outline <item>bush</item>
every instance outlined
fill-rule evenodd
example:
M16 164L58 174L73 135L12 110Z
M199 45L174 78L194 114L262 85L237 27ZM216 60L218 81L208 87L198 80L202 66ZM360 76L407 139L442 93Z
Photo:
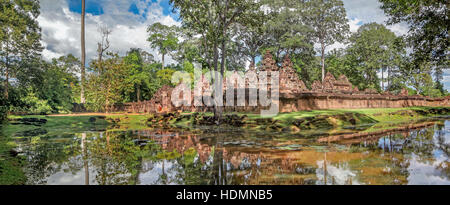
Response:
M5 122L7 119L7 114L8 110L7 106L0 106L0 124Z
M30 89L28 89L27 92L27 94L22 100L25 105L27 105L24 111L34 114L50 114L52 111L52 109L47 100L43 100L38 98L34 92Z

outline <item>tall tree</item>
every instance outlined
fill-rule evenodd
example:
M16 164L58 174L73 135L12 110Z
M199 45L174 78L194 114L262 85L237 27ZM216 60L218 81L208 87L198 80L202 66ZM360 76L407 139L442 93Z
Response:
M82 6L81 11L82 9L81 20L81 90L80 101L83 105L86 102L85 97L85 65L86 61L85 44L85 0L82 0Z
M110 46L109 36L111 33L113 31L106 26L101 26L103 27L99 27L99 31L101 35L101 41L97 43L97 49L98 57L98 61L101 62L103 57L105 53L109 48Z
M265 39L267 45L262 49L269 50L274 54L275 58L278 63L282 60L283 54L288 54L292 57L295 54L311 53L313 46L311 35L312 30L311 27L306 24L307 4L303 1L275 0L266 0L264 5L271 9L265 16L269 16L267 22L264 26L264 31L270 35Z
M346 17L346 13L343 2L340 0L311 0L308 4L307 19L306 23L310 25L314 31L314 36L316 43L319 43L321 47L320 47L322 70L322 81L325 76L325 53L326 47L333 44L337 42L344 42L349 31L349 27L348 20Z
M148 76L147 74L143 72L143 61L140 52L142 52L138 49L132 48L124 59L124 63L129 66L129 75L126 80L131 84L133 85L133 91L135 92L128 92L130 93L134 93L136 97L135 101L140 102L141 100L141 88L143 84Z
M233 27L233 32L236 37L234 40L234 44L240 52L238 54L241 59L243 54L250 62L252 66L256 64L256 57L261 55L261 49L267 45L267 41L270 35L265 28L267 22L271 16L269 15L265 15L263 10L256 9L253 11L256 19L248 24L247 25L237 24Z
M442 79L440 75L443 71L441 70L449 67L450 63L450 45L449 34L448 32L450 23L449 12L449 4L447 0L412 0L408 1L386 0L379 0L382 4L381 8L388 15L389 19L387 23L390 25L398 23L405 23L410 27L406 38L408 44L412 49L412 60L417 68L425 68L430 66L435 75L436 86L440 87Z
M160 23L155 23L151 25L150 25L147 30L150 36L149 36L148 40L151 44L151 47L154 48L158 49L162 57L162 69L164 69L165 57L168 53L169 54L177 48L178 40L176 32L176 27L174 26L167 26Z
M174 10L178 11L185 27L191 28L195 32L201 35L203 42L203 51L207 60L207 64L209 68L223 75L225 70L225 66L228 53L226 49L230 39L228 34L232 25L238 22L242 24L247 23L253 19L250 10L259 8L259 4L252 1L214 0L202 1L204 0L171 0ZM222 114L222 107L217 105L218 99L214 99L214 115L217 120L216 123L220 123L220 119ZM217 91L221 93L222 85L223 81L217 76L215 76L217 87Z
M347 51L354 59L357 63L357 67L364 76L365 80L364 84L362 88L370 87L380 89L380 81L377 74L381 71L382 77L381 81L383 82L385 70L389 73L391 69L399 65L401 59L405 52L404 46L398 42L401 38L396 37L394 33L388 29L383 25L375 23L363 24L354 35L350 39L351 43ZM384 83L382 87L384 90Z
M104 111L109 112L109 108L116 103L120 103L123 102L123 91L128 84L126 82L127 73L129 70L128 65L125 64L122 58L120 58L117 54L109 53L107 57L109 57L102 61L102 66L98 66L98 65L94 60L90 67L94 72L89 73L88 78L86 85L87 107L91 110L100 111Z
M74 102L74 98L76 98L80 95L73 95L75 94L79 94L78 86L79 80L76 75L79 71L79 66L80 64L79 59L75 58L73 55L69 54L69 55L61 57L57 59L53 59L51 63L43 62L42 76L39 83L35 83L34 88L37 89L37 93L39 98L47 101L49 106L51 107L53 112L69 112L72 108L72 103Z
M406 37L413 49L415 61L431 62L435 65L449 65L449 51L450 43L448 31L450 23L449 12L449 4L447 0L412 0L408 1L386 0L379 0L382 4L381 8L389 17L388 23L390 25L403 22L407 23L409 27L409 31Z
M22 0L10 0L6 1L1 1L0 10L0 63L1 73L4 77L4 99L9 100L9 80L11 76L16 77L19 73L26 74L40 57L40 53L42 49L40 42L41 37L40 28L37 21L40 11L39 1L35 0L24 1Z

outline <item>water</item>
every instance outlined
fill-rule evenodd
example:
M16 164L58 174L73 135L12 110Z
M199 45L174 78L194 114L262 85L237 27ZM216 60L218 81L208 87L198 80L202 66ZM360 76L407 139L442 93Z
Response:
M203 129L189 131L176 129L155 129L132 131L94 131L71 134L70 130L58 135L16 136L13 139L19 146L26 161L24 171L28 179L27 184L243 184L314 184L318 185L325 184L450 184L449 152L450 148L450 121L440 121L422 129L353 138L326 136L302 137L288 134L237 130Z

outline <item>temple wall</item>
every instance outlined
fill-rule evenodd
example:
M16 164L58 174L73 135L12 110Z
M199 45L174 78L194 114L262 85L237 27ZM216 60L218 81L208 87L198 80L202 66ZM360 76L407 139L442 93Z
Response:
M450 106L450 98L433 98L417 95L409 96L407 89L402 89L397 95L387 92L379 93L373 89L366 89L362 92L356 87L351 84L345 75L341 75L336 79L332 74L328 72L322 82L320 81L314 81L310 91L305 85L303 81L298 77L297 72L293 69L293 65L288 56L285 56L281 68L277 66L270 53L266 52L259 71L279 71L279 91L280 95L279 112L290 112L306 110L337 109L385 108L396 108L420 106ZM197 112L202 112L213 111L213 107L174 107L171 102L171 94L174 88L165 85L155 93L153 98L149 101L130 103L114 106L108 109L109 112L151 113L158 113L182 111ZM267 110L269 107L253 106L232 106L228 107L224 107L224 111L258 113L262 110ZM211 95L210 91L207 91L210 86L203 76L196 86L203 88L202 95L207 96ZM247 78L245 86L246 102L248 97L251 87ZM235 89L234 93L237 94L237 87L229 88L223 87L225 94L228 89ZM250 71L256 71L254 65L250 65ZM182 86L185 84L180 84L177 86ZM272 85L268 85L269 90ZM194 96L193 92L190 96Z
M304 93L296 96L282 97L280 100L280 112L289 112L305 110L337 109L351 109L374 108L396 108L420 106L450 106L449 98L432 98L408 96L394 96L372 95L352 95L328 93Z
M433 98L413 96L387 96L379 94L369 95L355 95L347 94L325 93L314 93L301 93L300 94L280 96L279 112L292 112L306 110L339 109L352 109L375 108L397 108L421 106L429 106L433 107L444 106L450 106L450 98ZM169 106L162 106L161 104L150 101L145 101L137 103L128 103L112 108L111 111L116 112L143 113L174 112L178 111L201 112L213 111L213 107L193 107L195 106L175 108L173 105ZM263 107L259 106L255 107L251 106L232 106L230 107L225 107L223 111L234 112L241 112L258 113L263 109L268 109L268 107Z

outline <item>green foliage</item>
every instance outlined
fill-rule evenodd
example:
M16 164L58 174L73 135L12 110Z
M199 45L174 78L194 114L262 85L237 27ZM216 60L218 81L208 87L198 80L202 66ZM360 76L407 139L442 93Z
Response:
M313 48L314 44L311 37L312 33L312 29L309 25L303 24L306 20L306 3L299 1L274 1L266 1L266 5L272 10L267 16L267 21L264 26L262 31L258 31L259 33L263 32L268 36L253 37L256 38L264 37L265 44L260 52L264 53L266 49L272 52L277 62L281 62L283 54L290 54L291 58L295 54L303 54L303 57L308 56L313 56L314 52ZM261 34L255 33L256 36Z
M124 62L128 67L128 71L125 78L125 83L124 88L123 95L124 102L129 102L145 100L150 100L155 92L165 83L170 83L170 79L168 82L162 82L162 79L157 75L157 71L161 71L162 64L156 63L151 64L147 64L142 61L142 51L138 49L131 49L125 57Z
M128 66L129 70L128 71L128 75L125 80L127 84L132 86L125 87L125 94L128 96L136 96L136 98L134 99L129 99L127 100L134 101L140 101L141 97L141 88L149 76L145 73L143 71L143 62L140 54L140 50L136 49L131 49L128 53L128 54L124 59L124 63Z
M325 51L326 47L334 43L338 42L343 43L347 38L349 31L349 26L347 17L343 2L340 0L313 0L306 3L306 19L305 23L310 25L313 30L313 35L314 42L321 44L320 52L321 56L322 72L322 80L325 76Z
M6 121L7 117L8 107L6 106L0 106L0 124L4 123Z
M395 36L395 34L384 26L376 23L363 24L354 35L350 39L351 43L347 51L354 63L352 66L357 69L360 75L359 80L361 80L358 84L360 89L371 88L375 88L381 91L380 82L384 82L384 75L380 80L377 74L379 71L383 73L387 71L388 75L392 73L391 71L399 67L402 62L402 57L405 53L405 48L400 39ZM361 79L362 75L365 79Z
M42 49L40 42L41 37L39 25L37 21L39 14L39 1L35 0L26 1L22 0L13 0L9 1L2 1L0 8L0 69L1 67L0 73L5 76L4 81L5 86L3 91L5 99L8 100L9 82L9 76L16 76L19 81L32 78L31 72L34 66L32 65L40 56L40 52Z
M0 157L1 155L0 162L0 185L24 185L27 179L22 169L23 163L22 159L18 157L11 157L9 151L13 148L15 148L15 144L10 142L8 139L11 139L8 137L0 137Z
M75 73L76 73L80 65L78 59L71 55L63 56L57 59L53 59L51 64L46 65L43 75L42 82L39 87L39 95L41 99L47 100L53 111L61 113L65 113L70 112L73 106L72 102L75 102L75 96L78 97L79 95L79 84L78 79Z
M164 68L164 58L166 54L171 54L178 46L178 40L176 32L176 27L174 26L167 26L160 23L154 23L148 27L147 31L149 34L149 38L147 39L150 43L152 48L157 48L162 56L162 65Z
M125 88L131 86L126 83L127 72L129 69L129 65L125 64L123 60L116 54L110 54L109 58L101 62L93 62L91 66L93 72L88 75L86 86L86 94L87 98L86 106L89 110L98 111L109 111L110 106L114 104L123 102L123 96L122 94Z
M358 87L360 89L367 87L367 82L362 69L354 69L358 67L358 62L353 55L346 54L344 50L333 50L327 55L326 60L326 69L330 72L336 77L338 77L341 75L345 75L353 85Z
M448 0L412 0L408 1L386 0L379 0L382 4L381 8L389 16L388 24L394 24L403 22L409 25L409 30L407 36L407 40L413 48L413 59L417 62L431 62L435 65L438 70L440 66L448 67L450 61L448 53L449 53L450 41L448 37L448 25L450 25L450 20L448 17Z
M7 105L6 104L6 100L4 100L3 95L0 95L0 125L5 122L6 122L7 116L9 110ZM0 85L0 91L2 91L2 87Z
M36 114L49 114L51 113L53 109L52 108L49 104L47 100L40 99L32 88L31 89L30 87L26 89L26 94L22 99L22 103L26 106L18 107L16 108L19 110L13 110L15 111L19 111Z
M171 81L173 73L175 72L175 70L168 68L165 69L157 71L156 77L157 75L158 79L160 79L162 85L172 85Z

